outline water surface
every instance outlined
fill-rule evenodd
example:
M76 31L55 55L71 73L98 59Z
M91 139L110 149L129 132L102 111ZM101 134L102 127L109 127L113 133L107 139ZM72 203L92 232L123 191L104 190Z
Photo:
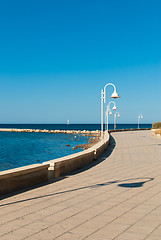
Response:
M88 142L89 138L88 136L77 135L69 134L38 133L12 132L0 132L0 171L14 168L37 163L40 163L61 157L81 151L83 149L77 149L73 150L73 147L75 147L79 144L83 144ZM60 130L100 130L100 124L69 124L71 125L63 124L0 124L0 128L10 128L33 129L37 129ZM137 128L137 124L117 124L117 129ZM152 124L140 124L140 128L151 128ZM113 129L113 124L109 124L109 129ZM65 146L69 144L71 146Z
M79 144L83 144L88 142L89 137L85 137L81 135L65 134L64 133L60 134L39 133L11 132L0 132L0 171L14 168L32 164L39 163L61 157L81 151L83 149L72 149ZM65 146L68 144L69 146Z

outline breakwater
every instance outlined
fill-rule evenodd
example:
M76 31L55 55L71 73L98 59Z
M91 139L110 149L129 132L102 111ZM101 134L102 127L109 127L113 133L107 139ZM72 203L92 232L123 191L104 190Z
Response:
M71 134L77 134L90 135L94 135L92 136L98 135L96 136L100 135L100 131L98 130L91 131L87 130L54 130L42 129L44 130L40 129L25 129L9 128L0 128L0 132L29 132L42 133L40 132L45 133L55 133L55 134L59 133L62 134L60 133Z
M60 133L69 134L78 134L87 135L98 136L102 133L101 132L100 130L91 130L93 131L89 130L56 130L40 129L25 129L9 128L0 128L0 132L28 132L33 133L31 132L40 133L55 133L55 134L59 133L62 134ZM109 130L109 132L128 131L132 131L145 130L149 130L152 128L128 128L126 129L113 129Z

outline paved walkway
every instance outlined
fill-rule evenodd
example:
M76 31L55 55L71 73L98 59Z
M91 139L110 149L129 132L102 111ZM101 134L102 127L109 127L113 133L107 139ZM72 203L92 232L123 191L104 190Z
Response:
M52 239L63 240L75 240L79 239L96 240L106 240L110 239L123 240L161 240L161 138L152 137L150 131L135 132L124 132L112 133L112 138L111 145L107 152L99 159L99 163L92 166L84 171L81 171L76 174L70 175L59 181L30 190L4 199L0 201L0 240L15 240L24 239L35 240L39 239L46 240Z

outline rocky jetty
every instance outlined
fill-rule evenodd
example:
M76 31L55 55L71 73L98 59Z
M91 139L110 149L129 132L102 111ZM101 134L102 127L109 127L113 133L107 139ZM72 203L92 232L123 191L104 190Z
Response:
M80 134L86 136L91 136L89 135L99 137L100 135L100 131L98 130L93 131L83 130L52 130L42 129L44 130L38 129L24 129L8 128L0 128L0 131L3 132L32 132L41 133L39 132L46 133L57 133L62 134L60 133L71 134Z

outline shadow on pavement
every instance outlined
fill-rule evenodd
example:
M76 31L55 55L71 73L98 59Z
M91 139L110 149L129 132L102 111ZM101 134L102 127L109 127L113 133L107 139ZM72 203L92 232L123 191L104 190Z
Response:
M110 143L108 147L107 148L96 161L94 161L88 165L74 171L70 173L55 179L42 183L35 185L31 187L27 187L21 190L18 190L11 193L0 196L0 200L8 198L31 190L34 189L47 185L51 184L55 182L61 181L63 179L67 178L72 175L77 174L81 172L85 171L95 166L106 159L106 158L110 156L114 149L116 144L114 139L111 135L110 137ZM32 200L34 198L32 198L28 200ZM1 204L0 206L2 206Z
M130 179L120 180L110 181L102 183L100 183L83 187L71 189L66 191L57 192L44 195L36 196L38 197L29 198L21 200L8 203L4 204L1 204L0 207L6 206L19 203L25 202L33 200L40 199L48 197L54 196L71 192L78 191L84 189L92 188L95 189L100 187L104 187L109 185L118 183L128 181L132 181L132 183L130 183L118 184L119 187L124 187L131 188L142 187L144 183L154 180L154 178L133 178L135 179ZM144 181L138 181L138 180L147 179ZM135 182L133 182L134 180ZM138 182L136 182L137 180Z
M134 179L130 179L125 181L134 180L132 181L136 180L134 181L142 179L147 179L144 181L132 182L128 183L124 183L118 184L119 187L130 188L137 188L141 187L146 183L150 181L154 180L154 178L138 178Z
M14 204L43 198L50 197L75 191L78 191L84 189L91 188L95 189L100 187L104 187L113 184L119 184L116 186L120 187L129 188L136 188L144 186L142 185L150 181L154 180L154 178L133 178L135 179L131 179L117 180L105 182L92 185L80 187L81 188L76 188L65 191L57 192L50 193L45 195L41 195L36 197L27 198L22 200L10 202L11 203L1 204L0 207L1 207ZM109 157L113 151L116 145L116 143L113 137L111 135L110 140L110 144L105 152L100 156L98 160L93 162L87 166L72 173L67 176L62 177L57 179L55 179L51 182L48 182L41 184L28 188L5 195L0 198L1 200L12 196L17 195L24 192L29 191L32 189L38 188L43 186L51 184L55 182L61 181L62 179L66 178L71 175L77 174L77 173L85 171L95 166Z

